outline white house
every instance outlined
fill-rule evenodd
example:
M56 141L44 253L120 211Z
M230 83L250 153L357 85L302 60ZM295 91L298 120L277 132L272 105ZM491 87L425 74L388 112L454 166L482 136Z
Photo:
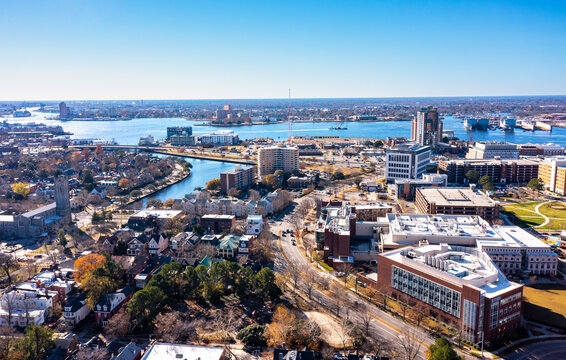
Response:
M148 243L148 253L151 254L159 254L163 252L168 246L169 242L167 237L166 237L161 234L158 238L152 238Z
M263 217L260 215L248 215L247 219L246 228L246 234L249 235L259 235L261 232L263 228Z
M87 316L92 310L87 304L85 295L80 295L78 296L70 297L67 302L64 308L63 315L64 318L67 323L72 326L77 325L81 321L87 317Z

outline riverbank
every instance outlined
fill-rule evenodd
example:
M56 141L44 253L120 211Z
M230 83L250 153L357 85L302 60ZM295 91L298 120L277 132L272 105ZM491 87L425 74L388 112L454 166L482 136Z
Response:
M294 120L290 123L310 123L314 124L325 123L332 123L353 122L360 123L383 122L410 121L410 119L382 119L360 120L339 120L327 119L318 121L314 120L309 120L306 119L302 120ZM195 126L202 126L225 127L237 127L259 125L289 124L287 121L261 122L229 123L224 123L220 124L209 121L208 122L197 124L192 125Z
M155 150L154 153L165 155L197 159L215 161L233 163L238 164L251 165L255 165L256 161L239 157L231 156L220 156L196 154L184 152L172 151L159 150Z

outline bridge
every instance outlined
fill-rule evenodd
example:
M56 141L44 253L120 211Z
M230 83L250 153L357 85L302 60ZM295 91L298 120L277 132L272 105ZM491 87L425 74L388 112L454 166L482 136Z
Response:
M170 147L130 145L109 145L99 144L103 150L130 150L143 151L162 154L172 156L191 158L214 161L231 163L249 165L256 165L256 161L249 159L238 159L202 154L183 152L184 153L177 152L175 148ZM69 148L80 149L88 148L89 149L96 149L99 145L92 145L75 145L69 146Z

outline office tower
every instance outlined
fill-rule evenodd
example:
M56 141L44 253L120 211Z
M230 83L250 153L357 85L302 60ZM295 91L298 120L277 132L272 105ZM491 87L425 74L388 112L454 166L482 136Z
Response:
M438 143L442 141L442 121L440 120L437 108L431 107L421 108L416 117L412 122L411 133L411 139L421 145L427 145L432 147L436 147Z
M59 118L65 118L69 117L69 110L65 103L66 102L60 102L59 105L59 114L60 112Z
M400 144L386 151L386 170L385 174L387 181L393 181L397 179L415 179L421 176L426 170L427 165L430 163L431 151L430 146L422 146L411 142Z

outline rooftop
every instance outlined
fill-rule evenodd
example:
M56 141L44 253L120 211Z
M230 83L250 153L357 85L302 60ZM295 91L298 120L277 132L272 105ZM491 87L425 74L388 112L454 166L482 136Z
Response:
M394 233L412 235L421 235L457 237L492 238L498 236L489 224L479 216L465 215L432 215L424 214L420 215L416 214L387 214L386 216L389 223L390 232Z
M406 142L394 146L388 151L416 151L429 150L430 148L431 147L427 146L420 145L414 142Z
M496 205L497 203L483 193L467 188L422 188L418 190L429 203L434 203L438 206L471 206L492 207Z
M408 247L384 253L383 256L414 269L431 275L459 286L465 285L476 288L484 292L487 297L495 297L505 292L521 286L521 285L508 281L486 253L469 248L444 244L427 245L414 248Z
M525 159L468 159L446 159L445 161L459 165L469 164L472 165L492 165L507 164L530 165L536 165L539 163L533 160Z
M138 217L142 218L151 217L156 217L160 219L164 219L173 218L181 214L182 212L183 211L179 210L155 209L145 209L137 212L130 216L133 217Z
M486 246L506 247L531 248L542 249L550 251L550 246L540 240L536 237L524 230L516 226L494 226L495 231L501 237L498 239L477 239L478 246L488 247Z
M223 348L217 347L198 346L177 344L159 343L154 343L147 351L142 358L142 360L200 360L218 360L222 359L225 352Z

